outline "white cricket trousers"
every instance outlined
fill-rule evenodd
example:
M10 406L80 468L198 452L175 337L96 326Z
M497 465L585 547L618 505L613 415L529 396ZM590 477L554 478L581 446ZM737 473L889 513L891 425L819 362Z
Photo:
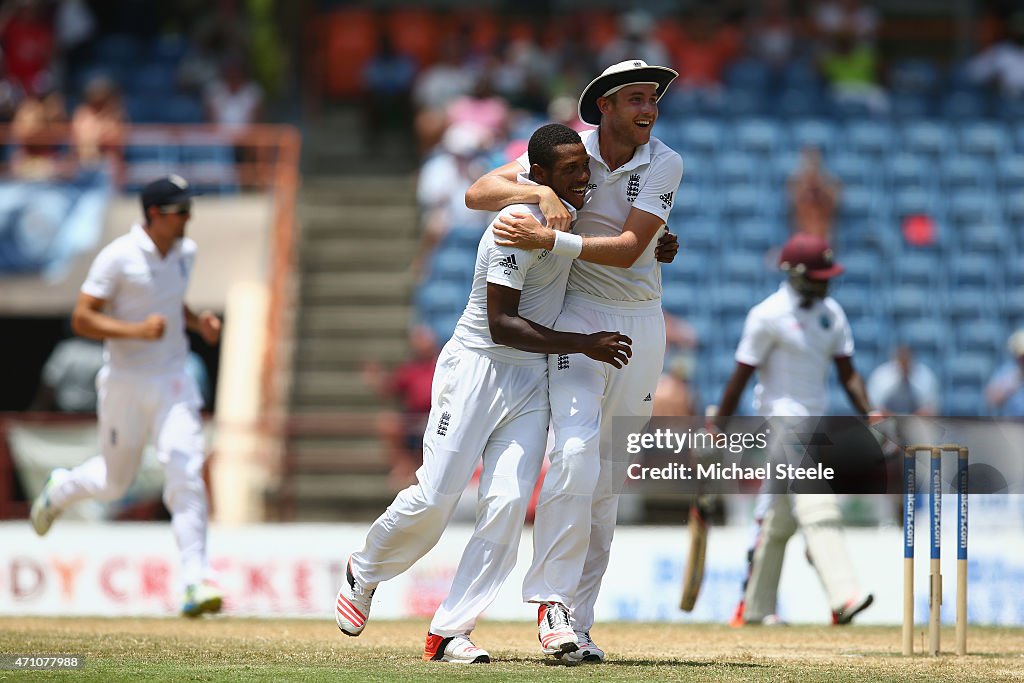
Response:
M838 610L848 601L858 596L860 588L846 544L837 497L833 494L798 494L764 491L759 494L755 510L754 539L748 555L749 560L748 575L744 591L744 621L756 622L777 612L777 596L786 545L799 526L805 540L808 558L812 562L826 595L831 610Z
M151 435L166 476L162 498L172 517L172 529L182 558L182 580L186 586L202 582L209 572L206 549L208 516L207 493L202 473L205 456L199 411L202 403L199 391L193 378L184 371L156 376L117 374L104 367L97 376L100 453L70 471L70 476L51 491L51 501L58 511L84 499L113 501L122 497L135 478L146 443Z
M663 366L665 347L665 324L659 300L639 303L613 303L570 291L555 329L576 332L617 331L632 338L632 358L621 370L579 354L549 357L549 393L555 442L536 511L534 527L534 557L523 584L523 599L528 602L561 602L571 609L573 628L588 632L593 624L595 604L608 561L618 508L618 490L625 478L624 454L612 454L612 426L614 417L651 418L653 397Z
M361 584L372 586L397 576L408 569L437 543L478 463L483 458L474 531L458 565L449 594L437 611L429 629L432 634L448 637L471 632L478 617L492 601L516 562L526 510L542 465L549 421L547 393L547 366L545 360L519 365L493 359L452 339L445 345L438 359L432 383L432 405L423 441L423 463L416 473L417 483L401 491L383 514L372 524L362 549L351 556L352 573Z

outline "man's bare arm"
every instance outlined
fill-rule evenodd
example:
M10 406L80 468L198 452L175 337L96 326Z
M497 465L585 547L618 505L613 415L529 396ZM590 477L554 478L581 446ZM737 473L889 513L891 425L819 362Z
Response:
M497 211L513 204L538 204L541 212L547 220L547 224L556 230L567 231L571 224L571 215L553 190L548 186L517 183L516 178L523 170L518 162L512 161L480 177L465 193L466 206L472 210Z
M106 300L80 293L72 317L72 329L77 335L93 339L128 338L154 340L162 338L166 322L162 315L151 314L145 320L138 322L130 322L117 319L103 313Z
M850 357L838 357L834 359L840 381L852 405L861 415L866 416L871 412L870 404L862 377L856 370L853 365Z
M621 234L613 236L584 236L582 252L578 258L593 263L625 268L632 266L664 224L662 218L634 207L628 215ZM503 246L510 246L522 249L551 249L554 245L554 231L542 225L532 216L521 214L502 215L493 226L496 244Z
M520 316L518 311L521 295L519 290L493 283L487 283L488 324L492 340L496 343L525 351L549 354L582 353L596 360L608 363L618 368L627 364L631 355L631 339L616 332L603 331L587 334L553 330Z

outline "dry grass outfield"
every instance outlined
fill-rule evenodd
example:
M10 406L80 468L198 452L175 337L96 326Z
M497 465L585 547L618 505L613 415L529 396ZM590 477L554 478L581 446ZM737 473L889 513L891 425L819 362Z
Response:
M1024 680L1024 629L972 628L969 637L970 656L915 657L909 660L899 656L898 628L852 627L848 628L794 627L733 629L717 625L612 624L600 626L593 635L609 652L608 664L564 667L540 655L531 625L483 622L474 640L492 653L494 664L465 667L419 661L426 621L372 622L360 638L341 637L331 620L259 620L220 618L191 621L180 619L78 619L0 618L0 653L49 654L70 653L87 655L85 670L62 672L0 672L0 680L144 681L405 681L409 680L566 681L779 681L810 682L938 680L957 681ZM952 629L942 634L947 648L953 645Z

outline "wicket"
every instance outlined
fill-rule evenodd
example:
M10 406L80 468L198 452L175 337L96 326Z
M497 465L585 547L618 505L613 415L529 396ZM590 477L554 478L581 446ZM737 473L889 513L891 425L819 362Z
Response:
M947 452L957 452L957 526L956 655L966 655L967 603L968 476L968 448L955 444L936 445L912 445L905 447L903 478L904 556L904 569L902 651L904 656L913 655L914 605L914 557L916 497L916 454L920 451L929 451L931 455L929 485L930 559L929 623L929 651L934 657L940 654L941 604L942 600L941 549L942 464L942 455Z

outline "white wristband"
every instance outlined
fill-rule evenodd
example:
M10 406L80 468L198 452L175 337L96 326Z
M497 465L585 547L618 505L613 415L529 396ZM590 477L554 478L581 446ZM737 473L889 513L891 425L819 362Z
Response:
M558 255L567 256L573 259L578 258L581 253L583 246L583 236L571 233L559 231L555 231L554 236L554 244L550 252Z

